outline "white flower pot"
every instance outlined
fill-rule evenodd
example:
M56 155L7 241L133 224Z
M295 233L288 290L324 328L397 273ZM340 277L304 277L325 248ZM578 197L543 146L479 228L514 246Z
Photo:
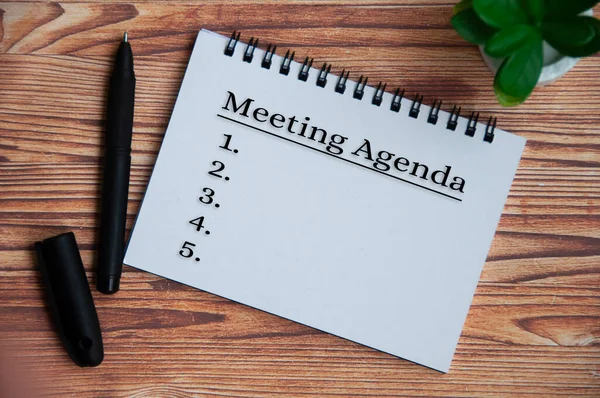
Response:
M543 44L544 64L537 86L544 86L553 82L560 78L576 65L580 58L574 58L562 55L544 41ZM504 59L495 58L488 56L485 52L483 46L479 46L480 50L483 59L488 67L495 75L502 63ZM591 9L581 14L582 15L593 16L593 10Z

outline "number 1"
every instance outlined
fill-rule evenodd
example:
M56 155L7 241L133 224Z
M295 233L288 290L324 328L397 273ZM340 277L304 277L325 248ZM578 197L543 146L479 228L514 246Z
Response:
M224 135L226 138L225 145L218 147L224 149L228 151L232 151L229 147L230 142L232 138L232 135L224 134Z

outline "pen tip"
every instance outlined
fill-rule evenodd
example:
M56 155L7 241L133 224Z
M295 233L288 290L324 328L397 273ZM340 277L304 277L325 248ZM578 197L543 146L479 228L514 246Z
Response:
M123 37L123 41L126 42L128 41L128 36L127 32L125 32Z

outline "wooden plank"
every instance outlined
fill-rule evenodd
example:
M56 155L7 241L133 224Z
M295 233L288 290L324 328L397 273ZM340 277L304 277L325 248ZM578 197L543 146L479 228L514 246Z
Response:
M0 357L18 346L19 352L0 364L24 362L22 373L32 372L29 384L57 396L262 396L293 397L302 396L572 396L595 397L600 395L600 117L600 56L588 57L558 82L536 91L524 105L509 110L499 107L492 92L492 76L481 59L477 48L461 40L449 23L454 1L421 0L253 1L74 1L48 2L11 1L0 5L0 270ZM359 345L129 267L124 267L123 290L115 297L93 293L103 328L107 359L99 368L80 370L73 365L57 339L46 309L32 248L34 241L63 232L75 230L90 282L94 283L93 271L107 83L114 50L123 31L128 30L136 58L137 92L128 227L133 223L161 143L196 34L200 26L225 34L240 28L245 38L259 37L263 49L269 41L296 51L297 57L314 56L316 64L333 62L335 74L346 68L355 78L364 73L370 82L387 81L389 90L404 87L409 97L422 92L428 105L438 98L444 100L444 110L461 103L465 114L478 109L484 119L497 114L500 126L529 140L478 286L450 373L444 375ZM5 365L0 375L10 374Z
M451 395L453 391L469 392L473 396L516 393L539 392L531 380L544 384L546 393L566 395L585 392L585 385L593 381L592 368L597 365L597 349L590 333L599 324L593 320L598 304L598 287L585 289L499 286L482 284L479 289L457 353L451 375L440 377L436 372L426 371L390 356L264 313L142 272L126 274L130 288L122 292L119 300L95 293L107 347L106 364L91 373L83 374L75 383L60 377L55 378L63 392L93 387L94 380L107 376L118 370L122 375L114 387L124 394L136 385L145 386L156 393L157 380L165 380L177 389L187 385L197 393L198 383L219 389L224 394L248 394L275 393L288 384L281 380L293 381L289 394L302 390L316 393L377 395L417 393L419 385L427 384L429 394ZM51 368L54 363L64 361L65 354L55 338L44 311L39 305L40 291L35 287L38 274L28 270L25 275L3 273L2 277L17 280L13 288L0 290L0 318L3 332L10 331L9 337L25 341L34 349L46 350L47 355L38 359L41 366ZM148 364L141 370L132 369L140 358L149 358ZM485 322L500 315L504 322ZM59 376L53 370L48 376Z

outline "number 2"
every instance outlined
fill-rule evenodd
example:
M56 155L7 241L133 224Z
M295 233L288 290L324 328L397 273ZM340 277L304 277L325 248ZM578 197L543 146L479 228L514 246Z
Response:
M223 178L223 176L217 173L219 172L223 170L224 170L225 166L222 162L218 161L213 161L212 164L213 166L217 166L217 169L208 172L208 174L209 174L219 178Z
M194 253L191 247L195 247L196 245L190 242L187 241L186 240L182 246L182 250L179 251L179 253L182 257L187 258L188 258L192 257ZM187 252L184 251L187 250Z

